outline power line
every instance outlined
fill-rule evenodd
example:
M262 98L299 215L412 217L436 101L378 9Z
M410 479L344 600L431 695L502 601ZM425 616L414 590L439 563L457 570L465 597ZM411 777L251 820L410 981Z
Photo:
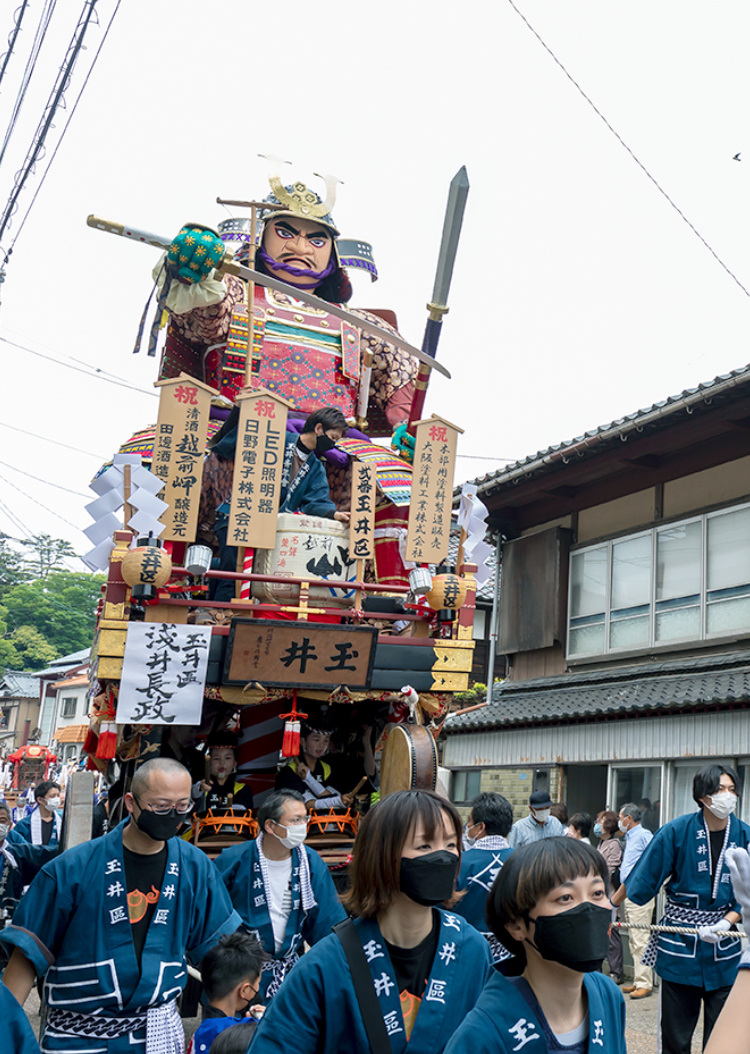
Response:
M71 527L75 530L83 533L81 528L66 519L56 512L23 491L13 483L0 476L0 481L12 487L26 498Z
M79 497L90 499L90 495L75 491L52 482L33 475L10 464L0 461L0 465L10 469L36 481L56 488Z
M105 455L97 454L74 447L68 445L52 439L9 425L4 422L0 421L0 427L4 427L19 433L62 447L66 449L92 457L100 461L106 460Z
M27 90L37 62L40 50L46 36L56 4L56 0L46 0L34 37L26 65L0 151L0 164L2 161L17 123L18 117L24 103Z
M6 261L12 252L32 209L49 172L95 66L121 4L121 0L118 0L77 97L48 163L17 232L6 255ZM94 12L94 7L97 0L86 0L90 5L90 11L84 16L79 17L79 27L83 19L79 41L70 43L69 50L74 49L65 77L60 81L60 88L43 130L43 136L45 136L51 124L51 120L66 88L68 79L72 72L78 52L83 45L83 39L90 19ZM4 233L6 221L4 216L0 224L0 239ZM43 138L39 139L38 146L43 148ZM34 160L40 151L36 150ZM8 219L11 213L7 212Z
M13 525L30 539L32 535L31 531L16 517L4 503L0 499L0 509L8 518Z
M88 377L101 380L108 383L154 397L158 397L156 393L127 383L113 379L100 371L94 372L89 371L34 350L25 345L19 344L4 337L0 337L0 341L18 349L23 350L33 355L80 373Z
M750 298L750 292L737 276L719 256L684 213L635 154L571 74L512 0L507 0L512 8L589 105L646 176L683 220L719 264L746 295Z
M4 59L0 73L0 84L1 84L12 54L29 0L23 0L21 8L14 12L14 29L8 39L8 50L4 55Z

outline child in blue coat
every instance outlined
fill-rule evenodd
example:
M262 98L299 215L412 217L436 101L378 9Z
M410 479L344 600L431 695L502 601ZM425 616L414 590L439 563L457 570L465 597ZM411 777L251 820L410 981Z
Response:
M477 1003L446 1047L445 1054L499 1054L523 1049L526 1054L626 1054L624 998L615 984L599 971L607 954L611 909L607 894L607 866L600 854L581 841L560 837L536 841L512 853L499 873L488 898L486 916L489 929L515 956L523 975L506 979L495 968Z

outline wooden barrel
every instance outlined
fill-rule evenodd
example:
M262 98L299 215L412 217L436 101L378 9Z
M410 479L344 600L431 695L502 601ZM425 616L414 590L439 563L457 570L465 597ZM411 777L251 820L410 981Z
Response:
M380 778L380 792L381 798L396 791L420 789L435 790L437 781L438 761L436 744L431 734L423 726L412 724L397 724L390 730L383 749Z

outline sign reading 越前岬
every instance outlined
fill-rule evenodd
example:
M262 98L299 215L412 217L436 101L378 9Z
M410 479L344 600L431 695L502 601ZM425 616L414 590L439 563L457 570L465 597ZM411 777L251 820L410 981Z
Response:
M211 627L160 623L135 623L128 625L116 719L118 724L163 724L200 725L211 637Z
M165 526L161 535L163 539L191 542L195 538L211 398L216 393L213 389L183 373L178 377L155 382L160 391L160 399L153 451L152 473L164 481L163 499L169 504L160 519Z
M227 542L228 546L273 549L275 545L276 523L284 467L287 409L290 404L273 393L264 389L252 390L245 387L236 397L239 413Z
M340 686L369 689L374 664L377 630L372 627L361 627L312 624L306 621L284 622L234 618L229 636L222 683L242 685L257 682L267 687L298 685L313 689L330 689Z
M406 548L406 561L436 564L447 558L452 504L452 495L457 439L462 429L433 414L431 419L417 422L410 509Z
M374 518L377 495L375 466L371 463L352 461L352 489L349 548L351 557L355 559L374 559Z

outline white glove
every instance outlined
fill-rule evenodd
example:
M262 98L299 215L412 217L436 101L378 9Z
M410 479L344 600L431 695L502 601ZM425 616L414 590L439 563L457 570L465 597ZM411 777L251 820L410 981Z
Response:
M725 857L730 873L735 897L739 904L745 929L750 923L750 854L744 849L735 848L727 850ZM750 944L742 954L739 966L744 967L750 967Z
M718 944L722 938L731 927L732 924L725 918L714 924L699 927L698 931L698 935L701 940L710 944Z

